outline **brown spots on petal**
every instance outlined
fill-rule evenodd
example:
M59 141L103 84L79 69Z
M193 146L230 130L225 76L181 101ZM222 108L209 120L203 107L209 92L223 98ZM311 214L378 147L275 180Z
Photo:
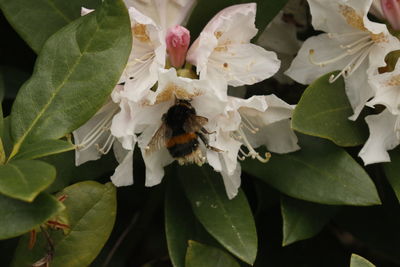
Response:
M150 42L150 39L147 33L147 29L146 25L137 23L132 27L132 33L134 37L143 42Z
M226 68L228 68L228 63L224 62L226 63L223 63L223 67Z

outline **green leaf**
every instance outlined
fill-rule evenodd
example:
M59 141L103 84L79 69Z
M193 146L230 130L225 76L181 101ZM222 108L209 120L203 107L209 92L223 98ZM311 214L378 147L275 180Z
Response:
M0 239L5 239L15 237L25 233L33 229L46 222L50 218L60 212L64 209L64 205L52 196L44 193L42 193L31 203L25 202L0 195ZM27 246L28 242L23 245Z
M174 267L185 267L185 256L187 248L187 243L193 233L193 227L195 223L195 219L188 201L181 191L178 190L179 184L175 184L168 182L165 200L165 229L169 256Z
M342 149L325 140L305 136L300 137L300 144L301 150L293 153L280 155L278 154L273 154L269 162L264 164L254 160L248 159L242 165L243 170L267 183L283 193L292 197L312 202L335 205L351 205L364 206L381 204L374 184L363 168L349 155Z
M10 134L10 118L9 116L3 119L3 127L2 142L4 149L6 155L9 155L12 149L13 142L12 141Z
M115 221L116 211L116 191L114 186L110 183L104 185L90 181L75 184L64 189L59 195L66 195L67 199L64 202L70 225L70 231L66 236L61 230L54 230L50 232L52 240L54 244L55 253L50 265L60 267L64 266L75 267L88 266L94 259L103 247L111 232ZM28 235L22 238L16 251L12 266L30 266L45 255L46 251L45 247L46 243L42 235L38 235L37 245L31 250L27 249Z
M67 24L80 17L80 13L81 7L94 8L100 4L102 0L72 0L68 1L58 0L37 0L33 1L15 0L0 0L0 8L10 23L19 34L30 46L38 54L46 40L54 33Z
M283 7L286 4L287 0L257 0L253 1L249 0L224 0L214 1L211 5L208 0L198 0L198 2L190 16L187 26L191 33L191 36L197 37L212 17L217 14L221 10L232 5L244 3L250 3L254 2L257 3L256 26L259 31L260 35L271 20L274 18Z
M355 122L348 119L353 113L352 109L345 92L344 82L342 78L333 83L329 83L329 78L333 73L329 73L316 80L306 89L295 109L292 120L292 127L297 131L302 133L327 139L332 141L339 146L355 146L363 144L366 140L368 135L368 127L362 119Z
M1 67L0 70L0 104L3 101L5 93L5 76L3 71Z
M282 196L281 201L281 211L283 219L283 247L298 241L310 238L318 234L334 215L339 207L323 205L302 201L287 197Z
M16 161L10 162L4 165L0 165L0 193L1 193L10 197L25 201L32 202L38 194L47 188L54 180L56 175L56 171L54 167L47 163L35 160L18 160Z
M13 159L13 160L18 159L34 159L65 152L76 149L75 147L71 142L60 140L44 140L36 143L30 144L23 146Z
M395 193L398 200L400 201L400 164L399 166L400 160L400 148L397 148L389 152L391 161L392 162L384 163L383 164L384 171L389 182Z
M101 178L107 178L111 176L117 166L117 163L112 153L106 155L95 161L90 161L83 164L79 166L75 166L75 151L70 151L65 153L48 156L40 159L56 167L57 173L57 178L46 191L50 193L56 192L73 183L86 180L93 180Z
M362 257L356 254L352 254L351 256L351 260L350 267L374 267L375 265L370 262Z
M194 213L198 219L209 233L225 247L229 251L246 263L253 264L257 253L257 238L255 225L252 213L244 193L240 189L237 196L231 200L227 198L222 178L208 166L204 166L200 168L193 166L183 166L178 168L178 175L183 185L183 187L190 202Z
M165 198L165 229L169 255L173 266L178 267L185 267L185 257L189 240L196 240L204 243L218 246L218 244L206 231L202 225L198 222L193 213L189 202L185 195L185 194L178 181L174 177L168 176L167 188Z
M206 266L221 267L241 267L235 260L235 259L225 252L217 248L209 246L190 240L185 260L185 267L202 267Z
M77 128L89 119L104 103L117 82L126 64L131 48L131 33L129 15L122 0L105 0L98 10L75 21L53 35L45 44L38 58L32 78L28 80L20 90L12 108L11 119L11 134L15 143L11 157L15 155L23 143L32 143L48 139L58 139Z

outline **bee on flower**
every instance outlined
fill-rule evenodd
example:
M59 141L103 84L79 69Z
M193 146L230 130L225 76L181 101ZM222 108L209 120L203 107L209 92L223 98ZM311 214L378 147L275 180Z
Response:
M232 198L237 194L240 183L240 165L237 161L249 157L267 162L270 154L259 155L255 148L265 144L270 151L281 153L287 153L298 149L297 139L290 127L290 119L293 108L275 96L256 96L246 99L228 96L227 92L228 86L250 85L270 77L278 71L280 62L275 54L249 42L258 33L255 24L256 4L252 3L232 6L220 11L205 27L199 36L190 47L190 32L181 25L187 13L171 23L168 10L178 8L188 13L194 1L155 1L146 2L138 1L126 1L131 19L132 35L134 42L129 61L117 87L112 93L113 107L118 106L117 110L101 115L101 109L96 116L109 117L106 129L97 125L97 129L105 129L112 140L117 140L114 144L114 152L120 164L111 179L115 185L121 186L133 184L132 167L133 148L138 144L146 167L146 186L153 186L160 183L164 175L164 167L176 160L180 164L209 164L222 175L228 196ZM85 137L91 140L90 145L96 144L95 138ZM191 68L194 64L196 71Z

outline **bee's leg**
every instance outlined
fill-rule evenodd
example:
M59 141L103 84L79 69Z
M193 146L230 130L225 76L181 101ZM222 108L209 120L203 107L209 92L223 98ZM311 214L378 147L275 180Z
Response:
M216 133L216 131L210 132L206 129L203 127L202 126L201 131L205 134L212 134Z
M197 132L196 134L198 135L206 147L206 148L216 152L223 152L223 150L221 150L212 146L209 145L208 140L208 139L203 133Z

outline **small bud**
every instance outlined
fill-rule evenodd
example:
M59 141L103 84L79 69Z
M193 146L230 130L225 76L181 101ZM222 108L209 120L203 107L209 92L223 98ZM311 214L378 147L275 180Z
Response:
M400 30L400 0L381 0L381 6L386 19L387 19L390 24L394 30Z
M190 32L185 28L181 26L177 25L177 26L170 28L167 33L166 37L166 41L167 49L169 56L172 67L178 68L182 67L185 61L187 51L189 46L190 40Z

